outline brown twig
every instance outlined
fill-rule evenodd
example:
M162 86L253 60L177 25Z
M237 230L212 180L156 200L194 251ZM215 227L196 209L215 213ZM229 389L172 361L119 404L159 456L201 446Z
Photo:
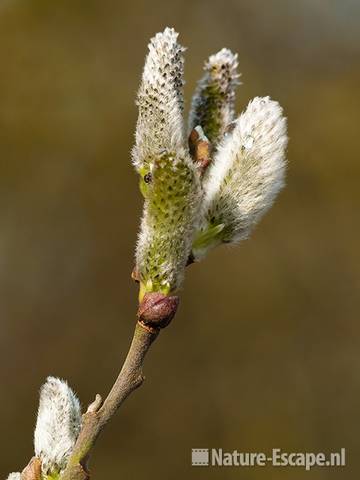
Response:
M147 327L137 321L134 334L127 356L120 372L111 390L101 406L101 397L97 396L95 400L89 407L87 411L83 416L83 424L78 438L66 468L61 476L61 480L86 480L89 475L87 471L87 462L89 454L103 428L128 396L143 383L144 377L142 373L142 369L145 356L151 344L157 337L159 330Z

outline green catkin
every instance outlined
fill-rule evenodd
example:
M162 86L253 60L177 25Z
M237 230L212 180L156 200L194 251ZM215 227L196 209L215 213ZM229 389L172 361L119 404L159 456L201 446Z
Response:
M165 294L172 292L178 287L182 279L184 269L191 249L194 213L197 206L196 200L199 194L199 184L198 173L190 159L180 159L171 154L164 154L154 162L151 174L151 179L142 190L145 197L144 213L137 251L137 263L139 278L145 292L159 291Z

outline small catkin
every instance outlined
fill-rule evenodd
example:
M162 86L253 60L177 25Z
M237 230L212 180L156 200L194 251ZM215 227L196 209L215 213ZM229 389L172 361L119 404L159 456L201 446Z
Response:
M80 430L81 424L81 410L79 401L74 393L65 381L59 379L54 377L48 377L40 392L40 400L34 437L35 455L40 458L42 465L42 471L44 475L59 472L65 468L69 457L71 453Z
M214 55L210 56L204 67L205 72L202 78L199 82L192 100L191 108L189 118L189 132L197 126L201 126L206 136L214 146L222 139L228 125L232 122L234 115L235 89L239 83L239 79L237 54L233 54L230 50L224 48Z

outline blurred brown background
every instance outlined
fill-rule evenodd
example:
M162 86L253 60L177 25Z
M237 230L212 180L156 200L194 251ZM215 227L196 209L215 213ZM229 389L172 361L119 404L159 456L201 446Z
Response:
M203 263L189 268L178 316L169 329L161 334L146 363L147 382L124 406L102 435L92 458L93 479L119 478L156 479L359 479L360 370L359 283L359 101L360 63L359 2L355 0L247 1L84 0L1 0L0 7L0 298L1 323L0 357L1 476L23 467L32 454L32 435L40 386L48 374L67 378L86 406L96 392L106 394L124 357L133 327L137 292L129 277L142 202L129 156L137 114L134 102L149 37L169 24L179 30L186 52L187 105L206 56L226 46L238 52L243 83L238 92L239 111L254 95L269 95L282 103L289 120L288 185L249 241L234 249L218 249ZM275 446L290 451L332 451L346 446L348 465L345 469L315 469L309 473L299 469L203 469L190 466L191 447L213 447L244 451L268 451Z

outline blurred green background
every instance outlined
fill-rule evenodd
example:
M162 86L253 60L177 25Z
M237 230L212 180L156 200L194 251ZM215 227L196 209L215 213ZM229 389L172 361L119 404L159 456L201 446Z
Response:
M359 447L360 402L359 249L359 176L360 38L359 23L360 5L357 0L245 1L237 0L147 1L83 0L0 0L0 308L2 331L0 338L0 416L1 420L0 475L23 468L32 454L32 437L40 386L48 374L67 378L86 406L97 392L107 394L126 352L135 319L137 290L129 278L142 202L129 157L137 114L134 102L149 38L167 25L176 27L186 50L187 106L206 57L225 46L238 52L243 85L239 88L237 106L240 111L254 95L269 95L281 103L289 120L288 185L253 235L237 249L219 248L204 263L189 267L178 314L170 328L162 333L146 361L144 386L131 397L104 432L92 456L92 478L183 479L358 479L360 474ZM191 447L246 451L270 451L273 446L290 451L331 451L346 447L348 466L343 469L281 469L195 468L190 466Z

